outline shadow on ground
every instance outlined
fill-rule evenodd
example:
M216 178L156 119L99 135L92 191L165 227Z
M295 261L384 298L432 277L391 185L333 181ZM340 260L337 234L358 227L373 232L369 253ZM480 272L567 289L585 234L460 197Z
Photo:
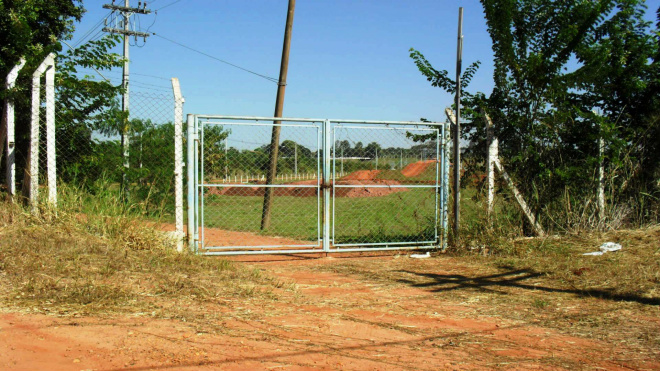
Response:
M617 301L630 301L650 305L660 305L660 298L648 298L630 294L618 294L606 289L570 289L550 287L537 283L527 283L523 282L540 277L546 274L526 269L512 270L495 274L478 276L480 275L469 276L457 274L451 274L445 275L441 274L425 273L403 270L399 272L426 278L423 283L415 280L399 279L398 281L414 287L429 289L433 292L445 292L455 290L469 289L500 294L510 294L510 292L498 290L504 288L516 288L526 290L533 290L556 293L566 293L584 297L593 297Z

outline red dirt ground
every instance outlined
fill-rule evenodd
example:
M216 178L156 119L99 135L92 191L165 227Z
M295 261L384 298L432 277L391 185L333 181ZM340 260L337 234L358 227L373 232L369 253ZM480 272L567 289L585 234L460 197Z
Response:
M609 370L660 369L660 363L653 355L632 353L624 344L566 334L559 329L534 319L489 314L488 305L479 301L485 294L476 292L463 298L461 292L437 293L432 285L385 284L363 279L340 270L348 264L382 266L388 274L400 270L449 275L476 273L456 259L444 257L420 261L389 255L375 257L284 260L253 264L282 280L297 285L296 295L283 292L277 300L250 298L220 298L215 309L188 302L191 319L155 319L148 312L122 316L90 317L8 313L0 314L0 370L98 371L197 370L383 370L556 370L597 369ZM206 310L210 317L202 321L194 319L193 312ZM577 303L566 294L561 307L573 308ZM508 312L523 312L524 308L504 305ZM535 292L506 292L499 295L524 295ZM582 301L598 302L594 297Z
M340 185L353 185L358 186L363 185L366 187L358 187L344 188L340 187L335 189L335 197L341 197L352 198L385 196L394 193L409 190L406 188L383 188L367 187L370 185L400 185L400 182L392 180L376 180L375 178L379 172L378 170L361 170L352 173L336 181L335 184ZM307 180L290 183L288 183L291 187L274 188L274 196L281 196L306 197L316 197L317 188L305 188L295 187L295 185L317 185L317 180ZM256 196L263 197L265 190L263 187L213 187L208 190L208 195L245 196Z
M296 240L288 238L275 236L263 236L248 232L232 231L206 227L204 231L204 239L209 243L218 246L262 246L285 245L309 245L317 243L310 241ZM165 223L157 225L160 230L171 232L175 230L175 225ZM187 226L184 226L184 232L187 231Z
M353 172L343 177L342 180L374 180L380 171L378 170L359 170L354 172Z
M436 160L428 160L424 161L420 161L413 163L407 165L401 172L404 176L409 177L413 177L421 175L426 169L436 163Z

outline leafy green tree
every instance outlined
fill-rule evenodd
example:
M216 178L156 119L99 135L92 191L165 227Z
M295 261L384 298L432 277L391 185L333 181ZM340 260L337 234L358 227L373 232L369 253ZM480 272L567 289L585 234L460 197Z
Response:
M39 62L50 52L61 50L59 39L70 39L73 28L73 21L80 21L84 10L81 0L5 0L0 2L0 51L0 74L3 78L18 62L21 57L25 57L28 61L35 60Z
M628 165L627 178L646 184L646 192L658 192L658 94L659 77L657 60L660 53L658 35L643 18L646 8L643 0L562 1L540 0L481 0L493 46L495 87L489 97L479 93L472 94L465 89L478 65L471 65L463 79L464 96L461 102L465 118L462 137L470 140L466 155L484 159L486 134L478 112L483 108L491 115L495 124L495 131L500 140L500 155L536 213L549 216L563 201L576 202L595 198L595 175L599 159L597 139L603 137L608 144L608 157L615 168L622 168L619 158L638 163L643 170L636 172ZM411 49L411 56L422 73L434 85L454 94L453 83L447 72L434 69L421 53Z
M562 102L559 109L565 111L574 106L582 107L581 113L585 121L591 122L594 129L591 137L602 137L607 144L606 159L611 167L611 177L619 180L612 184L616 192L612 192L616 200L632 200L636 202L645 197L657 200L660 193L658 182L660 178L660 88L660 39L658 32L659 26L652 30L652 24L644 19L646 8L641 1L622 1L617 3L617 12L603 21L576 51L576 57L581 63L581 67L568 75L567 80L573 88ZM638 205L638 210L648 215L659 210ZM589 108L595 109L597 113L589 112ZM657 17L660 21L660 9Z
M43 59L50 52L61 50L61 46L58 40L70 38L73 27L73 21L79 21L84 11L80 0L32 0L24 1L6 0L0 2L0 67L0 79L4 80L9 72L19 61L22 56L28 61L22 71L32 71ZM25 159L20 150L22 135L21 130L25 122L20 119L21 113L30 112L24 110L21 104L25 102L26 92L21 90L20 82L14 91L6 91L4 83L0 89L0 99L5 99L11 94L16 101L18 116L16 123L17 163L21 166ZM0 157L4 156L4 145L0 145ZM0 165L0 169L3 175L3 165ZM0 112L4 110L4 104L0 108ZM20 171L16 174L21 175Z
M118 54L108 52L120 41L119 36L107 36L98 40L88 42L74 49L70 49L57 55L56 84L56 135L58 154L58 165L61 175L65 181L71 179L71 169L76 169L79 162L85 161L84 156L95 156L95 147L94 132L108 136L116 135L125 115L120 109L117 98L122 89L121 85L114 85L108 81L93 78L89 76L80 76L79 68L93 68L102 71L121 66L123 60Z
M371 142L365 147L364 151L366 156L369 157L375 157L379 152L381 157L382 155L382 149L380 145L376 142Z

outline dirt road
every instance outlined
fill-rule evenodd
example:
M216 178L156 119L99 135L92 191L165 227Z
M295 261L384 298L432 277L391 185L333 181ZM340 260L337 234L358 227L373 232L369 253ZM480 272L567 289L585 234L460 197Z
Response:
M616 305L601 299L580 297L573 293L549 293L543 277L526 272L484 271L456 258L447 257L419 260L397 255L364 256L345 258L275 257L243 258L246 262L281 281L281 288L268 297L218 298L214 303L172 302L171 306L186 307L191 316L182 318L154 318L151 313L83 317L68 312L65 316L6 312L0 315L0 370L390 370L540 369L545 370L605 369L609 370L660 369L658 351L629 345L608 332L587 334L585 327L572 327L554 319L558 313L566 316L603 305ZM651 332L658 334L660 320L631 316ZM609 310L630 313L630 304ZM545 306L534 304L541 299L552 302Z

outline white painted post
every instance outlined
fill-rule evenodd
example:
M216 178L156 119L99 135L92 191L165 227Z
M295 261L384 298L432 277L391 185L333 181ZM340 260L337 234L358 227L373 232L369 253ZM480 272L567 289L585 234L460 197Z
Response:
M487 207L487 214L490 218L493 210L494 200L495 172L495 160L499 157L498 150L498 138L495 137L493 132L494 130L492 121L486 112L482 110L482 117L486 126L487 134L487 174L488 180Z
M604 141L601 136L598 141L599 151L599 170L598 174L599 178L598 185L598 213L599 221L602 223L605 217L605 198L604 189L605 185L604 166L603 155L604 157Z
M513 181L505 170L502 165L499 158L496 158L494 163L496 168L507 183L523 212L532 226L536 234L541 237L545 236L545 233L541 226L537 221L533 213L524 200L521 194L515 185Z
M39 167L40 111L41 103L40 86L41 88L41 76L49 69L53 67L54 63L54 54L49 54L33 73L32 78L31 117L30 144L27 157L28 167L25 182L29 185L28 192L29 202L32 208L33 213L37 213L38 195Z
M7 153L6 160L6 179L8 192L11 199L16 193L15 164L15 127L14 104L13 97L10 95L6 100L4 114L3 125L5 129L3 132L6 140ZM13 89L19 72L25 64L25 59L21 58L18 64L14 66L7 76L5 86L6 91ZM0 146L4 146L4 143L0 143Z
M32 80L31 113L30 145L28 153L28 159L29 169L26 173L26 177L25 181L29 183L28 197L33 213L37 212L38 192L39 162L39 121L41 101L40 90L40 80L44 70L44 61L33 74Z
M187 224L188 244L191 249L194 249L195 240L194 239L195 220L196 216L195 197L196 190L194 176L195 178L195 158L194 133L195 135L194 116L188 113L187 118L187 184L188 188L187 193L187 213L188 217Z
M180 84L178 78L171 78L174 100L174 164L175 186L175 230L177 242L177 251L182 252L184 247L183 246L184 229L183 228L183 137L183 109L184 99L181 93Z
M52 208L57 206L56 163L56 147L55 124L55 92L54 81L55 71L54 54L52 66L46 70L46 83L45 87L46 101L46 140L47 162L48 197L48 202Z

